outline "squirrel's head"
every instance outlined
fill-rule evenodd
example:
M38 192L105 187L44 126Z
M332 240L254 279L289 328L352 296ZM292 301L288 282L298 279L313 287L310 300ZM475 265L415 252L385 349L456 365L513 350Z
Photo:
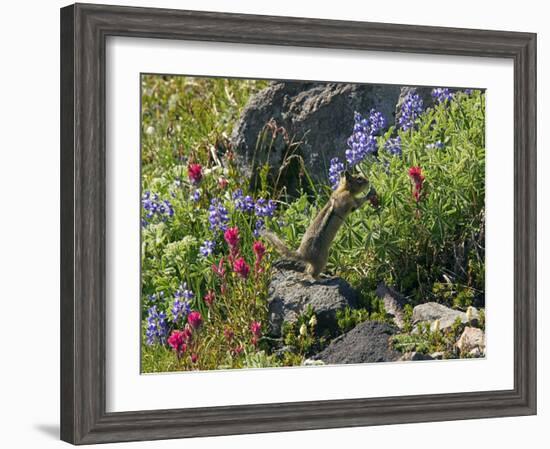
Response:
M358 194L364 191L369 187L369 183L368 179L363 176L359 175L355 175L346 170L346 171L342 173L338 189L348 191L354 195Z

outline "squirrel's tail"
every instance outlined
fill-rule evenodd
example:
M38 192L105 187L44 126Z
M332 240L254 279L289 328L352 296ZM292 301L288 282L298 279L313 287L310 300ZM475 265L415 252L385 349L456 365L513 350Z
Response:
M287 259L299 261L303 261L303 257L296 251L290 250L282 240L275 234L270 231L266 230L261 230L260 235L270 242L276 249L279 254L283 257Z

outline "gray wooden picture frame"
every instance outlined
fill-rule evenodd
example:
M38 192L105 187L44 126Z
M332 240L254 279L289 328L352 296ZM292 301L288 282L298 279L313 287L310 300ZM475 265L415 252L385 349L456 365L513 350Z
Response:
M61 439L76 444L82 444L358 426L526 415L536 414L536 34L528 33L478 30L204 12L78 4L61 8L61 370ZM510 390L343 400L336 400L110 413L106 413L105 328L106 292L106 257L105 51L107 36L117 36L346 49L507 58L514 63L514 292L514 376L514 388Z

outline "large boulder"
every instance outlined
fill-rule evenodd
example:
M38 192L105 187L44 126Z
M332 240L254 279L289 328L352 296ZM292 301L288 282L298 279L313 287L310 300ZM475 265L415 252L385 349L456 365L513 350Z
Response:
M234 128L231 139L236 159L246 175L250 177L252 188L257 181L256 176L258 167L269 159L269 163L272 170L272 179L276 179L288 148L287 136L294 141L300 142L296 153L303 159L305 169L309 172L314 181L326 183L328 179L328 170L331 158L338 156L343 160L348 138L353 130L355 111L366 114L373 108L385 115L388 125L394 122L395 107L400 93L400 86L338 83L274 82L251 98ZM272 145L261 145L256 149L259 135L271 119L287 132L279 132ZM298 180L295 172L287 170L280 180L280 185L285 185L291 190L296 187Z
M270 328L269 333L274 336L280 336L283 322L295 322L300 315L306 312L307 308L311 306L317 317L318 322L317 326L320 331L327 329L331 332L336 329L336 311L349 307L356 307L359 297L358 293L344 280L340 278L330 278L314 281L309 275L294 269L290 269L283 264L274 266L271 282L268 291L268 312Z
M470 322L475 323L478 321L479 315L478 310L472 307L470 310L470 316L464 312L452 309L441 304L433 302L430 302L416 306L413 310L413 315L412 317L413 325L417 325L420 323L424 323L429 322L432 326L437 320L439 329L443 330L451 327L458 318L463 324Z
M366 363L395 361L400 359L402 354L392 349L390 342L390 338L397 331L394 327L382 322L372 321L365 321L346 333L333 340L323 351L311 358L322 361L326 364L345 364Z
M484 332L480 329L468 326L464 330L461 336L457 342L456 341L456 346L463 355L467 353L471 355L479 356L485 354L485 336Z

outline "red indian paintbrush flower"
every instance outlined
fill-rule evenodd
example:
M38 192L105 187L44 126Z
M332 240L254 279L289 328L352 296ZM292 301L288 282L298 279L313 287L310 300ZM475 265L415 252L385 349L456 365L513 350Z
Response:
M410 168L408 173L414 184L413 187L413 196L417 202L419 201L422 193L423 183L425 178L422 172L422 168L418 166L414 166Z
M253 321L250 325L250 329L253 335L252 336L251 341L254 346L256 346L261 336L261 323L256 321Z
M253 335L258 336L258 338L261 334L261 323L256 321L252 321L250 325L250 329Z
M253 250L256 256L255 266L255 270L257 274L258 273L264 272L261 266L261 262L266 251L266 249L264 245L261 241L255 241L253 245Z
M209 291L203 298L206 304L210 307L211 307L215 299L215 292L213 291Z
M238 345L240 346L236 346L231 352L233 356L237 356L241 354L243 352L244 348L242 345Z
M201 180L203 175L202 172L202 168L201 164L193 163L188 165L188 174L189 178L193 184L198 184Z
M184 340L186 343L190 343L192 339L192 330L189 325L186 325L183 331L183 336Z
M190 357L192 363L196 363L197 362L199 357L198 354L194 353L192 353Z
M169 337L167 341L170 346L174 350L178 353L178 355L182 354L187 349L186 340L184 333L184 331L174 330Z
M239 231L238 227L232 227L234 228L229 228L225 231L224 236L225 241L226 241L231 248L235 248L238 244L239 240Z
M194 329L198 329L202 324L202 317L199 311L193 311L191 312L190 312L187 318L187 320L190 326Z
M253 245L253 250L257 258L261 261L266 251L266 247L264 245L261 241L255 241Z
M414 166L409 169L409 176L416 182L421 182L424 180L424 176L423 176L421 167L417 166Z
M238 274L241 278L245 279L249 276L250 268L246 262L244 258L241 257L236 260L235 261L233 267L234 272Z
M212 269L215 274L221 278L223 278L225 275L226 271L224 265L224 258L222 257L219 262L218 265L214 264L212 264Z

